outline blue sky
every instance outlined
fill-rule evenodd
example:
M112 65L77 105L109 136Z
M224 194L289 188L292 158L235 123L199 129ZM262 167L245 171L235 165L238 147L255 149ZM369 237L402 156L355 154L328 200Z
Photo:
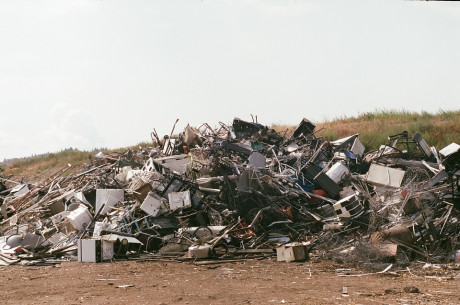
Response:
M377 109L402 109L433 112L460 108L460 5L455 2L395 1L333 1L247 0L119 1L115 0L33 1L0 1L0 146L0 160L67 148L119 147L149 140L152 129L156 128L160 135L169 133L176 118L180 119L176 131L188 124L198 125L206 121L215 126L219 121L230 123L235 116L250 120L250 114L256 114L262 124L280 123L297 124L304 117L317 122L345 115L350 116Z

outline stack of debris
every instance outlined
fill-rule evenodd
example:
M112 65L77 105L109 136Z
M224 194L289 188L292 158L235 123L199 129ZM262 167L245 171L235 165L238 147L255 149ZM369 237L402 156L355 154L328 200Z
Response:
M440 262L448 262L459 247L460 171L460 145L453 143L439 151L427 144L420 134L410 135L406 132L388 137L390 141L375 151L367 153L357 134L331 142L325 141L315 134L315 124L304 118L289 138L256 122L249 122L236 118L231 125L221 123L217 129L204 124L198 128L187 127L177 136L165 136L162 140L153 132L155 148L118 154L98 153L85 168L74 169L69 165L60 169L50 177L38 183L20 183L1 177L0 192L1 215L0 264L9 264L22 261L71 256L81 261L98 261L114 258L125 258L147 253L157 256L202 258L275 255L274 249L278 247L278 259L287 261L306 258L314 248L316 254L353 252L363 243L373 244L390 259L396 259L402 251L410 259L417 257Z

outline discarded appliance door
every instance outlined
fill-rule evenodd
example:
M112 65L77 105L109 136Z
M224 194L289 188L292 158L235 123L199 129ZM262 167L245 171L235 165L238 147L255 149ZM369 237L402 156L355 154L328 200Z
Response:
M186 208L191 207L191 203L190 192L188 189L187 191L181 192L173 192L168 194L169 204L171 212L172 211L182 208Z
M356 155L363 156L365 149L364 145L362 143L359 139L359 137L356 137L350 150L352 152Z
M368 172L366 175L366 180L371 183L383 186L395 187L396 188L400 187L405 174L405 171L398 169L388 167L375 164L371 164Z
M156 196L154 192L149 192L147 196L140 207L140 209L147 213L147 214L152 216L155 217L167 211L167 209L165 199L161 198L158 196Z
M124 201L124 190L122 189L97 189L96 192L96 211L100 211L99 210L104 203L105 205L100 214L103 215L110 211L110 207L112 207L119 202Z
M108 260L113 258L114 252L114 242L105 240L97 239L78 239L78 262L101 262L104 260Z
M431 150L427 143L426 142L418 132L413 136L412 140L416 143L419 148L426 156L426 157L430 157L431 155Z
M86 228L86 226L90 224L92 220L92 217L86 206L82 205L81 204L78 208L70 212L67 216L67 218L73 227L77 230L82 230Z
M166 169L178 174L181 175L185 173L189 164L191 163L191 161L190 157L186 154L182 154L180 155L176 155L165 157L154 159L153 158L153 163L157 166L159 171L163 170L161 169Z
M30 191L28 185L26 184L21 184L16 186L11 189L10 193L15 195L16 197L20 197L26 194Z
M331 144L335 146L335 151L348 150L352 152L356 155L360 155L361 156L364 152L364 147L360 141L359 138L359 134L356 134L351 136L339 139L331 142Z
M445 158L446 158L450 155L454 153L455 153L460 150L460 145L459 145L455 143L452 143L450 144L439 151L440 155Z

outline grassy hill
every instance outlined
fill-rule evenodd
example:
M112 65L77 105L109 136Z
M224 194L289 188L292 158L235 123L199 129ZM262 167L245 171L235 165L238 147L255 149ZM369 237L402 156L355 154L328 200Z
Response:
M398 134L407 131L412 135L416 132L420 133L429 145L440 149L453 142L460 143L460 110L456 111L440 111L437 113L401 111L387 110L381 110L362 114L352 117L343 117L320 123L316 123L317 136L321 136L326 140L333 140L359 133L361 141L368 151L377 149L382 144L388 143L388 136ZM288 130L287 134L293 131L296 126L278 125L273 125L274 129L281 133Z
M48 177L54 173L58 169L68 164L72 164L72 169L66 173L68 175L89 161L90 156L93 157L100 151L112 154L121 153L129 149L134 149L139 150L139 147L145 148L153 145L153 143L142 142L136 145L128 147L113 149L105 149L88 151L72 150L65 150L61 152L51 153L35 157L25 158L19 161L6 165L2 165L5 171L4 176L12 176L12 180L19 180L23 179L29 182L39 181Z
M317 123L317 135L322 137L326 140L333 140L358 133L360 134L360 139L368 151L376 149L382 144L388 143L388 136L401 133L406 130L411 134L419 131L430 146L434 146L440 149L453 142L460 143L460 111L440 111L436 113L386 110L382 110L360 114L354 117L342 117L329 121ZM24 177L27 181L36 181L47 177L57 169L69 163L77 168L87 162L89 155L94 156L99 150L90 152L86 151L70 150L27 159L3 166L7 176L13 175L13 179L19 180ZM274 129L282 134L289 135L297 126L282 125L272 125ZM121 152L129 148L138 150L139 146L145 148L154 145L146 142L129 147L104 151L110 153Z

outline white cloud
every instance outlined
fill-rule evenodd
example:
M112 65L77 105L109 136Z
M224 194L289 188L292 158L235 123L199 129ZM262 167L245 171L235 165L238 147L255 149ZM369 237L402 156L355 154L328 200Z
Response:
M0 130L0 162L5 158L11 158L29 156L36 153L54 152L67 148L77 148L83 150L89 150L98 147L103 147L105 143L100 134L90 114L85 110L63 103L53 104L48 113L49 121L48 125L41 131L29 130L24 134L14 134L4 130Z
M49 125L44 131L37 136L38 140L42 142L47 143L50 150L57 150L70 147L82 149L90 149L101 146L103 141L91 116L84 110L65 103L54 104L49 111Z

